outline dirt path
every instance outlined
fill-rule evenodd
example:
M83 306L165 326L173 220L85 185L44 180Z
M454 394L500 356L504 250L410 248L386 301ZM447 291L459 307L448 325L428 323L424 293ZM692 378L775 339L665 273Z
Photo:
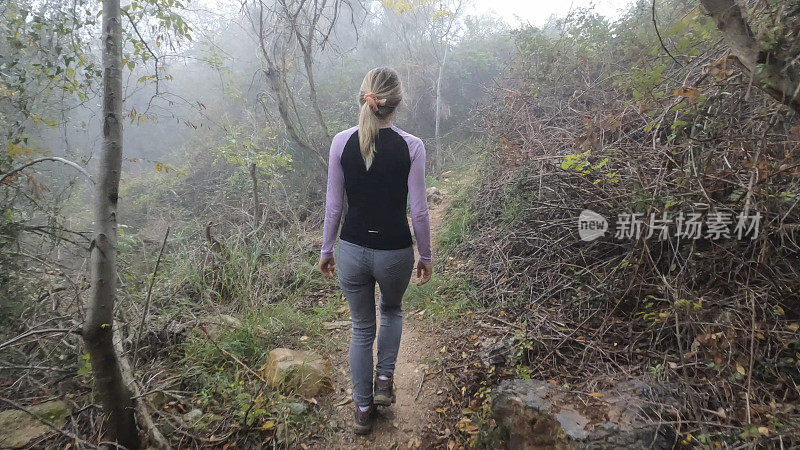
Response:
M442 402L447 390L444 381L434 367L439 354L438 349L442 347L442 337L436 327L418 316L416 311L405 310L402 339L395 369L395 389L397 400L390 408L379 407L375 430L368 436L356 436L352 431L353 403L349 400L352 395L348 361L349 330L342 330L339 350L334 357L336 393L332 397L331 415L338 431L332 437L326 448L359 448L390 449L427 448L426 435L436 432L432 428L437 406ZM441 223L445 201L430 206L430 218L432 234L437 231Z

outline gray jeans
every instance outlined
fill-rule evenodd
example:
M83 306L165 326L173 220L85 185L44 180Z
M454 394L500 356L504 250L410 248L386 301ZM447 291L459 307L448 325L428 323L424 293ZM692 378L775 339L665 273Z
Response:
M375 286L376 280L380 288L380 304L381 322L378 340L376 374L389 376L393 375L401 338L402 326L401 300L410 280L414 263L413 247L396 250L380 250L367 248L345 241L340 240L338 247L337 264L339 281L349 305L352 322L352 334L349 353L351 375L353 383L353 399L356 405L365 406L372 404L373 390L373 345L376 335Z

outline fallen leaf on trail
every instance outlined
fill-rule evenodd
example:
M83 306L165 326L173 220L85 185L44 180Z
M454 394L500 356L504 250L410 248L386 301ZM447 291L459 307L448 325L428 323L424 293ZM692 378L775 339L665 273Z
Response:
M264 423L261 428L263 430L270 430L274 428L275 426L274 422L270 421L268 421Z
M758 427L758 430L759 434L765 435L769 435L769 431L770 432L768 427L760 426L762 427Z
M697 99L700 95L700 90L696 88L688 86L684 86L677 89L673 92L673 95L686 98L693 100Z
M443 414L445 413L445 410L441 408L437 408L435 411L438 413Z
M792 323L788 325L787 326L787 327L790 331L795 332L797 332L800 327L800 324L796 323Z
M736 366L736 370L739 374L744 375L746 374L745 368L740 364L737 361Z
M599 398L603 396L603 394L599 392L592 392L588 395L598 398Z

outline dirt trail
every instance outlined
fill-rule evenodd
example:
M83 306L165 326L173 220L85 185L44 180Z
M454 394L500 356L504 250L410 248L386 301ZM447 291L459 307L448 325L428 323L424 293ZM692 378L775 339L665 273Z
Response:
M435 326L419 317L418 311L405 310L401 344L395 371L395 381L396 403L387 408L379 407L374 431L369 436L356 436L352 431L353 404L349 400L352 392L349 372L348 357L349 330L342 332L340 349L333 358L335 370L334 380L337 392L333 395L332 417L339 430L325 448L363 448L388 449L428 448L425 437L436 414L435 410L446 394L447 390L441 375L436 373L435 362L442 344L442 336ZM435 234L441 223L445 201L430 205L431 231Z

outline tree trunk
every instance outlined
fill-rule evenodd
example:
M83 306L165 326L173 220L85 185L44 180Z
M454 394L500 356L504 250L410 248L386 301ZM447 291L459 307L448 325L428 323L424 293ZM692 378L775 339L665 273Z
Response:
M319 126L326 140L326 144L330 146L331 139L324 116L319 105L313 69L313 61L310 52L311 50L305 46L301 46L303 55L304 66L306 71L309 88L309 98ZM297 34L297 38L301 39L302 37L298 31Z
M261 205L259 197L258 184L257 172L257 168L256 163L250 163L250 173L252 181L253 191L253 207L254 223L253 227L258 228L262 218Z
M443 75L443 71L446 60L448 48L447 43L445 47L443 59L440 65L439 70L436 89L435 125L435 149L436 153L434 159L437 166L436 168L438 171L441 160L440 126L441 93L441 84Z
M780 102L790 107L800 114L800 74L796 68L790 66L792 60L777 54L770 54L763 52L749 25L744 19L741 9L734 0L699 0L702 5L716 22L718 29L722 32L734 55L751 74L758 87Z
M122 53L120 0L103 0L103 63L104 67L103 84L103 141L95 199L95 228L93 245L91 251L91 293L83 335L90 356L97 389L108 418L108 439L130 449L138 449L140 445L138 432L134 416L134 405L129 391L124 384L118 357L113 344L113 318L116 283L115 251L117 226L117 206L122 154Z
M313 156L313 160L317 163L321 170L321 173L325 173L327 166L327 160L321 150L315 148L313 144L303 137L290 116L290 103L289 95L284 87L284 79L278 68L268 62L268 66L265 72L265 78L272 91L275 96L280 117L290 136L304 151Z
M292 98L286 87L286 67L279 68L268 51L264 27L265 23L264 10L264 2L259 2L259 17L258 29L259 49L266 66L264 72L265 80L273 93L277 104L279 115L291 138L316 162L320 170L315 174L323 177L327 172L327 153L326 149L315 148L314 144L304 137L290 116Z

